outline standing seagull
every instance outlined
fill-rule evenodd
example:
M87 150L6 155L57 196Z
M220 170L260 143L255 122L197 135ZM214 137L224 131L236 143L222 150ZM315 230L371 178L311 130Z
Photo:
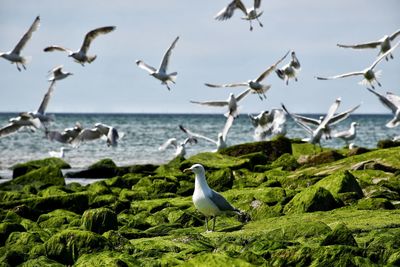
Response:
M382 104L386 107L391 110L391 111L394 115L393 119L389 121L386 125L386 127L391 128L393 128L399 125L400 125L400 96L394 95L393 93L389 92L386 93L386 97L383 95L379 93L374 90L367 88L369 91L377 96Z
M384 35L380 40L371 42L358 44L350 45L337 44L337 46L344 48L362 49L371 48L375 48L379 46L380 46L380 51L378 55L379 56L386 53L387 51L391 49L391 41L395 41L394 40L399 34L400 36L400 29L393 33L389 36L388 35ZM393 60L393 56L390 52L385 58L388 62L389 57Z
M38 15L29 29L23 36L16 46L15 46L13 50L8 52L2 53L0 51L0 57L2 57L8 60L12 63L16 64L18 70L21 71L19 64L26 70L25 64L27 64L27 58L21 57L20 53L32 36L32 33L37 30L40 24L40 18Z
M208 218L213 217L213 221L212 232L215 228L216 216L225 213L230 212L234 212L240 215L243 214L241 211L235 208L220 194L210 188L207 183L205 175L205 171L204 167L200 164L195 164L188 168L183 170L183 172L193 172L195 175L195 187L192 198L194 204L197 210L202 213L205 217L206 230L209 232L208 222Z
M344 131L338 132L333 135L333 137L338 138L339 138L345 141L347 146L349 146L349 141L354 140L356 137L356 126L358 126L358 123L356 122L352 122L349 129Z
M261 100L266 99L266 97L265 92L270 89L271 85L267 85L261 84L261 81L265 79L277 66L279 64L285 59L289 52L287 52L284 56L272 65L267 68L259 77L254 80L248 80L247 82L228 84L217 85L213 84L205 83L206 86L211 87L233 87L246 86L251 89L251 93L257 93Z
M72 57L76 62L81 64L83 67L85 63L90 63L94 61L96 59L97 55L89 56L87 53L91 43L97 36L102 34L106 34L112 31L117 27L114 26L105 26L107 27L103 27L95 29L91 31L86 34L82 45L79 51L73 51L69 49L56 45L54 45L44 48L45 53L46 52L59 51L63 51L68 53L69 55L68 56Z
M64 67L61 65L49 71L50 75L53 75L47 80L53 83L58 80L64 79L65 78L71 75L73 75L73 73L69 72L63 72L62 68Z
M61 146L60 151L50 151L48 152L51 157L62 158L64 158L65 154L65 152L67 149L63 147L62 148Z
M170 86L169 88L168 82L171 82L175 84L176 77L178 73L177 72L173 72L168 74L167 71L169 60L172 50L175 46L178 40L179 40L179 35L173 42L164 55L164 56L161 63L159 68L157 69L147 64L141 60L137 60L136 62L137 66L149 72L150 75L161 81L161 83L166 85L167 89L170 90Z
M251 90L252 89L248 88L237 96L237 97L232 93L230 93L228 100L222 101L206 101L204 102L192 101L189 102L202 105L212 106L216 106L219 107L228 106L228 113L225 114L226 117L233 116L235 119L238 115L238 102L246 96Z
M291 54L291 61L286 65L280 69L278 69L275 71L279 78L280 78L286 82L286 85L288 85L289 81L290 78L294 78L296 82L298 81L297 76L297 74L300 70L301 65L300 64L299 60L298 60L294 51L292 51Z
M400 43L400 40L397 44L383 54L378 58L367 68L361 71L352 72L338 75L329 77L317 77L319 76L315 77L320 80L328 80L353 76L361 76L361 75L365 78L359 83L363 85L367 85L369 84L374 90L375 88L372 82L376 82L379 86L381 86L380 82L376 79L380 76L381 71L379 71L375 72L374 69L379 62L384 58L388 56L393 50L397 48L397 47Z
M252 20L257 20L261 28L264 25L259 21L259 17L261 16L263 12L262 11L258 13L257 14L257 9L260 8L261 2L261 0L254 0L254 4L253 7L246 9L246 8L243 3L239 0L233 0L230 4L221 10L215 17L216 20L225 20L230 19L233 15L236 8L240 9L244 14L246 16L241 18L249 21L250 25L250 31L254 30L253 29L252 24Z

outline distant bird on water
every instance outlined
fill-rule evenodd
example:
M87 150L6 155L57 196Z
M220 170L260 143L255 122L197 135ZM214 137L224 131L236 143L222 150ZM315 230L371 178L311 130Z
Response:
M299 80L297 79L297 75L300 70L301 66L299 61L295 53L295 51L292 51L291 54L291 61L286 65L279 69L275 70L275 71L279 78L280 78L286 82L286 85L288 85L289 81L289 79L294 79L295 81Z
M340 78L344 78L352 76L363 76L364 78L360 83L360 84L365 85L370 85L374 90L375 88L373 84L375 82L381 87L381 83L377 80L379 77L381 73L381 71L379 71L375 72L374 69L381 60L385 58L393 52L397 47L400 43L400 40L397 44L383 54L373 62L370 66L365 69L361 71L357 71L338 75L329 77L321 77L317 76L316 78L320 80L330 80Z
M357 125L358 127L358 123L356 122L352 122L349 129L344 131L338 132L333 135L333 137L338 138L339 138L345 141L347 146L349 146L349 141L355 140L357 132L356 127Z
M246 8L242 2L243 1L237 0L233 0L233 1L220 11L218 13L214 18L217 20L225 20L229 19L233 16L234 12L236 9L240 9L244 14L245 16L241 18L249 21L250 25L250 31L253 31L252 20L257 20L258 24L259 22L260 27L263 27L263 24L259 21L259 17L264 13L262 11L257 13L257 9L259 9L261 4L261 0L254 0L254 2L253 7L249 8Z
M379 46L380 47L380 51L378 55L379 56L386 53L387 51L391 49L391 41L394 41L395 38L400 35L400 29L395 32L390 35L391 36L385 35L380 39L376 41L369 42L357 44L347 45L342 44L338 44L336 45L343 48L362 49L366 49L370 48L373 49ZM391 53L384 56L387 61L389 58L393 59L393 55Z
M276 69L277 65L281 63L286 57L289 53L288 51L284 56L272 65L270 66L261 74L255 79L253 80L249 80L246 82L238 83L226 84L218 85L207 83L205 83L206 86L211 87L237 87L246 86L251 89L251 93L258 94L261 100L266 99L266 97L265 92L270 89L271 85L265 85L260 83L272 72L272 71Z
M60 158L64 158L65 156L65 152L67 149L63 147L62 148L61 146L60 151L49 151L49 155L52 157Z
M63 51L68 53L68 56L73 58L76 62L81 64L83 67L85 63L90 63L94 61L96 59L97 55L89 56L87 53L92 41L98 36L104 34L106 34L116 29L116 27L114 26L105 26L107 27L102 27L95 29L91 31L86 34L82 45L80 49L77 51L73 51L69 49L56 45L49 46L43 49L46 52L59 51Z
M204 167L200 164L193 164L190 168L184 169L184 172L193 172L195 175L195 186L192 198L194 204L197 210L205 216L205 221L206 231L209 232L208 221L209 218L213 218L213 223L211 231L215 230L216 217L221 214L231 212L241 215L244 213L239 210L233 207L222 195L215 191L211 189L207 183L205 175L205 171Z
M175 46L178 40L179 40L179 36L175 38L175 39L164 55L161 63L158 69L154 67L147 64L141 60L137 60L136 63L138 67L143 69L147 71L152 76L157 79L161 81L161 83L166 85L167 89L170 90L168 83L169 82L175 83L176 77L178 73L177 72L167 73L168 63L169 65L169 59L171 55L172 50Z
M28 30L23 36L13 50L5 53L0 52L0 57L2 57L8 60L12 63L16 64L18 70L21 71L20 64L26 71L26 66L24 66L28 63L28 59L20 55L20 53L32 36L32 33L37 30L40 24L40 18L38 15Z
M370 92L377 96L382 104L389 109L394 115L393 119L389 121L386 125L386 127L391 128L397 127L400 123L400 96L395 95L391 92L387 92L385 96L379 93L374 90L367 88Z
M49 72L51 76L48 80L48 81L53 82L63 79L71 75L73 75L73 73L69 72L63 72L62 68L64 67L61 65L57 67L56 67L49 71Z

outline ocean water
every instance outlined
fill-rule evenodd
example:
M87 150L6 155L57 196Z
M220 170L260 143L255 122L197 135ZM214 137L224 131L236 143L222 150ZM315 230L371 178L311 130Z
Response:
M78 148L71 148L65 152L65 160L74 168L83 168L103 158L111 158L117 165L142 164L148 163L157 164L166 163L174 157L174 148L159 152L158 147L168 139L175 137L179 141L185 140L185 134L179 130L178 125L181 124L192 131L204 135L213 139L217 139L217 135L222 129L225 123L225 117L220 114L55 114L55 121L51 123L50 130L56 130L61 131L65 128L72 127L79 121L84 128L91 128L95 123L100 122L113 126L121 133L125 133L117 148L107 147L105 140L99 140L82 143ZM15 164L31 160L49 157L48 151L57 150L66 145L56 142L52 142L44 138L44 131L40 130L33 132L23 130L16 133L0 138L0 170L6 170ZM354 114L333 129L339 131L349 128L351 121L357 121L359 125L356 138L353 142L359 146L374 148L379 140L391 138L400 135L400 128L389 129L384 126L392 117L391 115L358 115ZM247 114L241 114L235 121L228 135L228 144L233 145L253 141L254 129ZM215 149L215 145L200 139L197 145L187 146L187 156L206 151L211 151ZM305 131L297 126L289 117L287 123L287 138L307 138ZM322 145L329 147L342 147L345 143L339 139L322 140ZM8 124L8 119L18 114L0 113L0 127ZM308 115L317 118L320 114Z

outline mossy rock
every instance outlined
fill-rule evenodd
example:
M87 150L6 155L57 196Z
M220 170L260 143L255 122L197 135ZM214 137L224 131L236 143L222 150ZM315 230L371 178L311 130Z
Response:
M87 254L81 256L74 265L77 267L96 266L123 267L136 266L140 266L140 262L136 259L135 255L129 255L128 253L124 253L112 251L106 251L102 252Z
M181 170L188 168L195 164L202 164L206 170L213 169L229 168L233 170L236 169L244 168L249 166L249 159L241 159L236 157L225 155L219 153L203 152L205 153L200 153L193 156L189 158L182 163L180 167Z
M166 164L161 165L153 172L157 175L162 176L173 176L182 175L182 171L180 170L181 166L181 165L185 160L185 158L177 156Z
M246 169L241 169L233 171L234 180L233 185L234 188L257 187L267 180L265 173L258 173L252 172Z
M360 199L357 204L357 208L361 210L371 210L386 209L390 209L388 210L394 209L394 205L388 200L383 198L363 198L365 199Z
M384 198L390 200L397 201L395 200L400 200L400 196L398 192L390 190L388 188L377 185L370 185L372 186L365 187L363 190L364 194L366 198Z
M305 166L317 166L323 164L331 163L344 158L345 157L341 154L333 150L327 150L329 151L324 151L320 153L313 155L308 156L301 164Z
M0 190L21 190L25 185L32 186L38 189L51 185L56 185L65 186L65 181L63 175L59 167L50 165L51 166L42 167L31 171L27 173L9 181L2 184L0 184Z
M68 192L64 186L50 186L38 192L37 196L44 197L54 196L61 195L69 195L67 194L71 192Z
M66 210L62 209L57 209L55 210L45 214L40 215L38 219L37 218L37 222L41 228L46 229L53 228L60 229L64 229L68 227L70 223L74 221L75 219L79 219L80 217L81 216L71 211Z
M378 141L377 146L377 148L382 149L394 147L396 147L400 146L400 141L395 141L387 139L386 140L382 140Z
M342 172L335 173L324 178L315 184L316 186L322 187L330 191L333 195L337 197L341 193L354 192L358 198L363 198L363 192L355 177L348 171L340 171Z
M282 155L277 159L273 162L272 161L271 167L274 168L280 167L282 170L289 171L293 171L299 167L300 165L294 156L288 153L286 153Z
M118 198L118 197L112 194L107 194L101 195L103 194L98 195L94 194L91 194L89 202L89 207L91 208L110 207L117 202Z
M260 166L266 165L269 161L268 157L262 152L253 152L255 153L246 154L242 156L238 157L239 158L244 159L248 159L249 161L249 168L254 169L255 169L256 166Z
M2 223L0 223L0 245L3 246L4 246L5 242L11 233L16 232L24 232L27 230L21 225L16 223L4 222Z
M211 170L206 172L207 182L210 187L217 191L225 191L232 188L234 180L234 176L232 170L228 168L223 168L215 171L211 171Z
M87 191L94 194L95 195L111 194L112 193L110 188L109 187L106 183L105 181L100 181L93 183L87 186Z
M145 199L162 198L174 196L177 191L179 184L175 177L168 177L152 176L150 177L146 177L141 179L137 184L132 187L132 190L137 192L136 199Z
M66 266L56 261L49 259L48 258L44 256L40 256L40 257L26 261L20 265L18 266L23 267L37 267L41 266L52 267L62 267Z
M111 210L107 208L100 208L96 209L90 209L85 211L82 216L81 222L83 229L97 233L101 234L110 230L117 230L118 228L117 215Z
M344 224L340 224L335 227L331 233L329 233L321 243L321 246L336 245L342 245L353 246L357 247L357 243L350 230Z
M286 213L308 212L321 211L328 211L342 206L333 196L328 190L322 187L317 186L313 186L306 189L295 195L293 199L285 206L284 211Z
M66 177L73 178L111 178L119 175L120 173L119 167L110 159L103 159L91 165L86 169L81 171L75 172L69 172L65 174Z
M142 165L134 164L136 165L132 165L119 167L120 171L120 176L123 172L124 174L131 173L144 174L148 175L153 174L155 170L159 167L159 165L149 164L140 164Z
M205 253L203 254L197 255L186 262L180 265L181 266L189 267L191 266L195 267L200 266L225 266L246 267L255 266L242 259L230 257L227 255L219 253Z
M13 201L28 198L33 196L32 194L24 193L26 192L14 191L0 191L0 202L9 201Z
M37 233L23 232L14 232L9 235L9 236L5 243L5 246L8 251L15 251L25 256L24 258L27 259L30 251L36 246L42 244L43 242L40 237L41 236Z
M67 229L60 232L53 236L48 240L44 244L46 255L49 259L52 259L58 262L66 265L70 265L74 264L79 257L84 254L89 254L106 250L110 248L110 244L108 240L104 237L98 234L94 233L90 231L76 230L71 230Z
M397 261L399 257L398 253L400 249L400 229L390 229L386 231L374 231L371 233L372 239L368 240L367 249L367 253L369 257L373 259L378 261L378 263L384 264L390 261L396 261L396 257L392 255L397 252Z
M18 164L12 166L13 174L13 178L15 178L24 175L33 170L39 169L43 167L47 167L51 166L56 167L62 169L67 169L71 168L71 166L63 160L59 158L45 158L47 159L36 160Z
M11 210L14 212L18 215L22 217L30 220L35 221L37 220L41 213L40 212L36 210L31 208L24 204L16 206Z

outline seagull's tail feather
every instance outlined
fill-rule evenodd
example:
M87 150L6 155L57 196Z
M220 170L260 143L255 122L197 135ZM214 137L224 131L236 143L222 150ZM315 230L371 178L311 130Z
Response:
M87 59L88 63L92 63L97 57L97 55L93 55L95 56L87 56Z
M275 70L275 71L279 78L281 78L283 81L285 77L284 72L283 70L279 69Z
M26 56L28 57L23 57L21 61L22 64L24 65L28 64L32 61L32 57L30 56Z

